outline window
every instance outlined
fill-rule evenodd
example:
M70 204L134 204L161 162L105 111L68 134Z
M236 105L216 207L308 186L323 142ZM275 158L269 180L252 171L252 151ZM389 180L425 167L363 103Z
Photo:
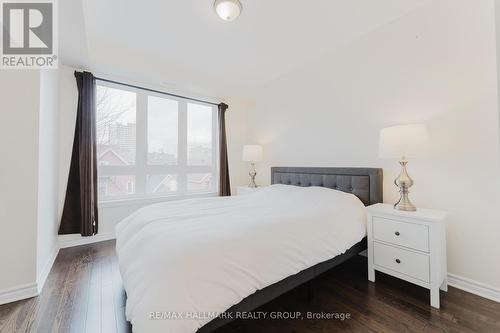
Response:
M184 195L192 193L217 192L217 138L217 116L216 107L212 105L164 95L99 81L97 86L96 97L97 146L99 181L98 188L100 201L118 200L128 198L145 198L169 195Z
M187 129L188 165L210 165L213 163L212 156L212 108L208 106L204 105L188 103L187 108Z
M148 96L148 101L148 164L153 165L176 165L178 160L178 126L179 128L178 115L179 103L176 101L152 96Z

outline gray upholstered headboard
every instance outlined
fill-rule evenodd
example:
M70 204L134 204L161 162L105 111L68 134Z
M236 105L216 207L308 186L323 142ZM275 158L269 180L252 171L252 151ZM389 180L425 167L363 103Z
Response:
M271 167L271 184L282 184L300 186L318 186L330 188L354 194L366 205L369 205L382 202L383 174L382 169L378 168L346 168L324 167Z

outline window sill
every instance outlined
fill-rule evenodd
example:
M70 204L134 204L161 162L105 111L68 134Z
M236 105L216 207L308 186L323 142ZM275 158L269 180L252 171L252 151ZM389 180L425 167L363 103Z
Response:
M133 205L146 205L163 202L182 200L195 198L214 197L218 196L218 192L199 192L195 193L175 194L169 195L149 197L139 197L123 198L112 200L105 200L98 203L98 208L105 208L126 206Z

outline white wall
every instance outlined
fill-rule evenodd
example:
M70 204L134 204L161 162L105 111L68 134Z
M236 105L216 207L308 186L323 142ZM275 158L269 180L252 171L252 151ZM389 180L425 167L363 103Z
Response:
M11 296L15 297L17 292L31 294L36 292L35 284L36 278L37 207L38 193L38 131L39 89L40 75L38 71L30 71L2 70L0 74L0 160L0 260L1 265L0 280L0 304L7 298Z
M246 118L250 130L247 140L264 144L267 163L261 164L259 182L269 183L269 166L367 166L384 168L384 201L393 203L399 195L391 182L399 171L397 162L377 159L379 129L383 127L400 123L423 122L428 124L434 151L429 158L410 161L409 172L417 184L411 189L411 197L417 206L441 209L450 212L447 228L449 272L500 289L500 265L496 264L500 255L500 212L499 136L496 70L495 31L493 1L459 0L444 0L433 2L388 25L384 26L304 67L262 86L257 96L256 108ZM328 33L322 36L328 44Z
M497 59L496 57L497 63L497 84L499 88L498 98L499 108L499 119L500 117L500 0L494 0L495 8L495 14L496 36L496 45ZM499 141L500 139L500 134L499 136Z
M59 97L59 79L58 70L42 70L40 73L40 100L39 123L39 147L38 156L39 160L38 177L38 212L37 235L38 239L37 244L37 281L39 286L43 285L58 251L58 241L57 234L59 225L58 206L59 156Z
M247 185L249 181L249 164L241 161L242 155L242 147L246 144L252 143L248 133L249 127L249 118L255 107L255 102L252 100L243 100L239 98L228 98L226 103L230 106L226 112L226 130L228 150L228 158L230 178L232 193L236 194L236 186L243 184Z
M49 272L58 250L57 231L59 221L57 216L58 148L57 138L58 130L58 77L57 70L6 70L0 72L0 131L1 135L0 146L1 161L0 166L0 255L1 268L0 277L0 304L36 295L41 289Z

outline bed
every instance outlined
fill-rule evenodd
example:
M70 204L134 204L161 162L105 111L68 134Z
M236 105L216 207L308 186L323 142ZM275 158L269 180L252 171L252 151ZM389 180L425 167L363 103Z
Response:
M139 210L120 223L116 228L118 261L127 297L126 314L135 332L155 332L204 333L211 332L234 319L233 313L251 311L284 293L304 283L366 249L365 206L382 201L382 170L374 168L306 168L272 167L271 172L271 186L241 197L207 198L155 204Z

